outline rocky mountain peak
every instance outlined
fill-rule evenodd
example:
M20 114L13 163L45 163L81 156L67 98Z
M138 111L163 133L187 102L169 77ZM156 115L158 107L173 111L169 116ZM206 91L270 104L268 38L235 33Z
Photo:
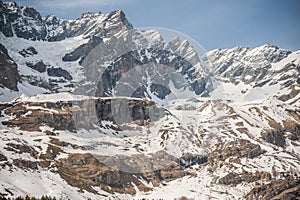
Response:
M10 2L6 2L0 1L0 6L5 6L12 9L15 8L19 7L18 6L16 2L14 1Z
M245 83L262 82L273 79L271 78L276 76L273 70L272 65L288 57L292 52L275 46L273 45L267 44L254 48L244 47L238 46L231 49L219 49L208 52L206 55L212 66L212 71L216 76L220 78L224 78L233 83L237 84L241 81Z
M100 36L102 37L108 34L114 35L118 32L131 29L133 28L132 24L127 20L123 11L117 10L107 14L103 14L100 12L87 12L82 14L81 17L75 20L62 20L53 15L49 15L43 18L34 8L20 6L13 2L2 2L0 5L0 10L2 14L0 17L0 31L7 37L13 37L14 35L21 38L32 40L37 40L60 41L66 38L82 35L86 38L89 38L95 36Z
M17 37L21 37L26 39L37 40L42 40L46 35L46 29L43 22L41 15L33 8L26 7L22 6L18 6L15 2L5 2L0 4L1 5L0 10L2 14L0 17L0 31L7 37L11 37L15 34Z
M84 12L81 16L80 18L82 19L83 18L92 18L102 16L101 12Z

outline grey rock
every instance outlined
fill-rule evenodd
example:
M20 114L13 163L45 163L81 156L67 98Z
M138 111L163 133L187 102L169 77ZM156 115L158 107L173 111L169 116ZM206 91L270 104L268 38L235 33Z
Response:
M281 130L277 130L273 129L275 130L264 131L266 132L261 133L262 138L266 141L270 143L274 144L281 147L284 147L286 144L284 134L285 133Z
M44 61L38 61L37 63L33 63L27 62L26 65L31 68L41 73L45 72L47 67L47 65L42 62Z
M26 49L21 50L23 51L19 51L19 55L20 53L23 57L27 57L38 54L38 53L34 47L29 47Z
M73 79L69 72L59 67L57 68L51 67L53 68L48 68L47 70L47 74L50 76L58 77L62 77L68 80L72 80Z
M193 165L206 163L208 161L208 157L203 155L197 155L189 153L186 153L180 157L179 160L179 164L184 167L186 168L191 166Z
M17 86L20 81L21 83L21 77L20 77L16 63L14 62L8 54L7 50L1 43L0 46L0 87L2 87L10 89L16 91L18 91L18 87Z

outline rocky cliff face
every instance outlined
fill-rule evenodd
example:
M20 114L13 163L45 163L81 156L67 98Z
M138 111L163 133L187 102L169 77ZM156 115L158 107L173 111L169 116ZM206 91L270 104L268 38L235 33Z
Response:
M127 161L131 160L135 162L134 170L139 169L141 166L143 171L145 171L145 166L149 166L150 168L149 172L139 173L132 173L102 164L102 160L112 160L117 158L115 158L104 156L99 157L89 154L73 154L66 159L62 159L55 164L58 168L58 173L71 185L97 194L97 191L93 189L93 186L100 187L103 191L131 194L131 195L136 194L135 186L141 191L147 192L151 191L151 187L147 186L142 180L150 183L155 186L159 186L164 181L170 181L187 175L181 166L174 162L165 168L153 171L152 165L152 161L143 156L122 157L123 163L118 164L126 165ZM151 156L154 161L158 157L162 158L170 155L160 153Z
M256 198L263 199L297 199L299 196L300 189L299 185L300 181L298 180L282 180L278 181L273 181L268 184L258 186L253 189L247 194L246 199L252 199Z
M45 38L47 33L46 28L44 24L41 16L35 9L26 7L19 7L15 2L3 3L1 0L0 4L0 8L2 15L0 16L1 32L7 37L11 37L15 35L22 38L36 40L41 40Z
M17 127L25 131L41 131L42 126L47 126L53 128L53 130L65 130L74 131L82 129L95 129L94 125L98 125L99 127L117 130L120 130L120 126L127 123L136 124L141 126L145 126L152 121L156 121L165 116L168 112L162 108L157 107L153 101L134 99L119 98L105 99L97 98L99 99L90 99L82 101L49 102L20 102L12 104L3 104L1 105L5 114L10 116L10 120L2 122L5 125L12 127ZM105 122L111 122L111 125L105 125Z
M18 91L18 87L17 86L19 81L20 83L21 79L21 78L19 74L18 69L16 64L8 54L7 50L1 43L0 45L0 87L2 87L10 89L16 91Z
M80 46L72 52L65 55L63 61L75 61L80 59L79 63L84 67L85 78L76 90L78 94L102 96L123 96L156 99L164 100L177 95L178 91L186 91L190 93L190 96L207 96L212 89L212 81L207 71L206 66L202 64L195 50L185 41L177 40L183 46L175 48L173 42L167 43L163 40L159 32L152 30L141 31L137 30L132 30L121 36L116 37L112 37L104 41L99 38L95 38L87 43ZM189 48L189 50L184 51L185 48ZM87 89L92 87L94 90Z
M135 82L142 83L142 85L137 86L133 83L130 84L137 90L130 90L126 92L133 97L146 98L151 98L152 94L161 99L165 99L172 92L168 82L172 82L178 90L184 87L188 88L197 95L201 95L203 96L208 95L207 89L210 83L209 77L203 78L201 81L196 78L195 70L192 64L180 56L171 52L165 50L151 49L143 49L139 51L131 51L118 58L117 61L113 61L111 65L106 68L101 77L97 86L96 96L110 96L117 90L114 95L118 95L117 83L120 84L128 72L129 74L132 69L137 72L133 74ZM183 77L187 77L185 82L179 80ZM161 81L155 83L155 78ZM147 80L147 74L151 81ZM146 89L150 87L150 91ZM180 73L181 76L176 75ZM158 66L156 67L151 67L152 66Z

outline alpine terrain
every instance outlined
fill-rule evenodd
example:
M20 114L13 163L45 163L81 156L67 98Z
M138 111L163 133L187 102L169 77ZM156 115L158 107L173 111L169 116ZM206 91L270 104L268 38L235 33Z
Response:
M199 51L197 45L180 35L168 41L164 31L157 29L134 29L121 9L107 13L83 13L80 18L73 20L63 20L53 15L43 16L33 8L20 6L13 2L0 2L0 198L5 199L28 195L32 197L40 198L45 195L61 199L300 199L300 51L290 51L268 44L254 48L240 46L230 49L218 49L207 52Z

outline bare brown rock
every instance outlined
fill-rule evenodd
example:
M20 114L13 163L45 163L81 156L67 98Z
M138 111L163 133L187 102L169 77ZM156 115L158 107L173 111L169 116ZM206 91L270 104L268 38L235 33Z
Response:
M24 153L29 153L33 158L37 158L38 154L38 152L34 149L31 147L24 144L7 143L6 145L8 146L4 147L6 149L10 151L15 151L13 152L21 154Z
M98 124L100 127L113 129L117 131L119 126L125 123L131 123L143 126L147 125L150 121L155 121L164 116L166 112L163 108L157 107L155 102L141 99L131 99L121 98L103 99L99 98L97 99L93 99L81 101L38 102L20 102L13 105L8 105L4 112L13 118L9 120L2 122L5 125L12 127L18 127L22 130L31 131L41 131L40 126L48 126L54 128L54 130L68 130L74 132L78 129L84 128L85 129L95 129L94 124ZM102 125L102 121L110 121L114 123L114 126L109 126L109 127ZM35 108L39 106L39 110Z
M261 149L259 145L251 143L250 141L242 139L237 139L237 140L229 142L225 144L220 146L210 154L210 158L212 159L225 160L225 159L234 157L241 158L245 157L248 158L253 158L258 156L264 153L265 151Z
M221 184L228 185L232 185L234 186L243 182L251 183L259 180L263 180L267 181L271 180L271 174L267 172L258 172L254 173L244 172L242 174L232 173L230 173L223 177L218 180L219 183Z
M33 161L20 159L14 159L13 161L13 165L14 165L19 168L23 169L27 170L25 169L37 170L38 168L38 163Z
M135 194L134 184L142 191L148 191L152 189L140 181L142 179L147 182L151 182L153 186L159 186L162 181L169 181L188 175L181 166L175 162L170 161L170 164L156 170L151 169L151 164L156 165L155 158L149 160L147 157L142 155L133 157L129 155L126 159L124 156L119 157L123 159L114 160L116 156L112 157L104 156L95 156L91 154L72 154L67 158L58 160L55 164L61 177L71 185L90 192L97 193L92 186L99 187L104 190L111 193L116 192L118 193ZM108 165L102 164L108 161L109 160L117 166L124 165L127 170L121 170L112 165ZM137 171L129 171L127 167L136 167ZM134 165L129 166L126 161L133 160ZM150 169L143 171L138 169L143 167ZM152 156L162 156L162 152Z
M274 199L272 200L279 199L297 199L300 195L300 180L274 180L267 184L257 186L250 191L245 197L245 199L249 200L256 199L261 200L265 200Z

